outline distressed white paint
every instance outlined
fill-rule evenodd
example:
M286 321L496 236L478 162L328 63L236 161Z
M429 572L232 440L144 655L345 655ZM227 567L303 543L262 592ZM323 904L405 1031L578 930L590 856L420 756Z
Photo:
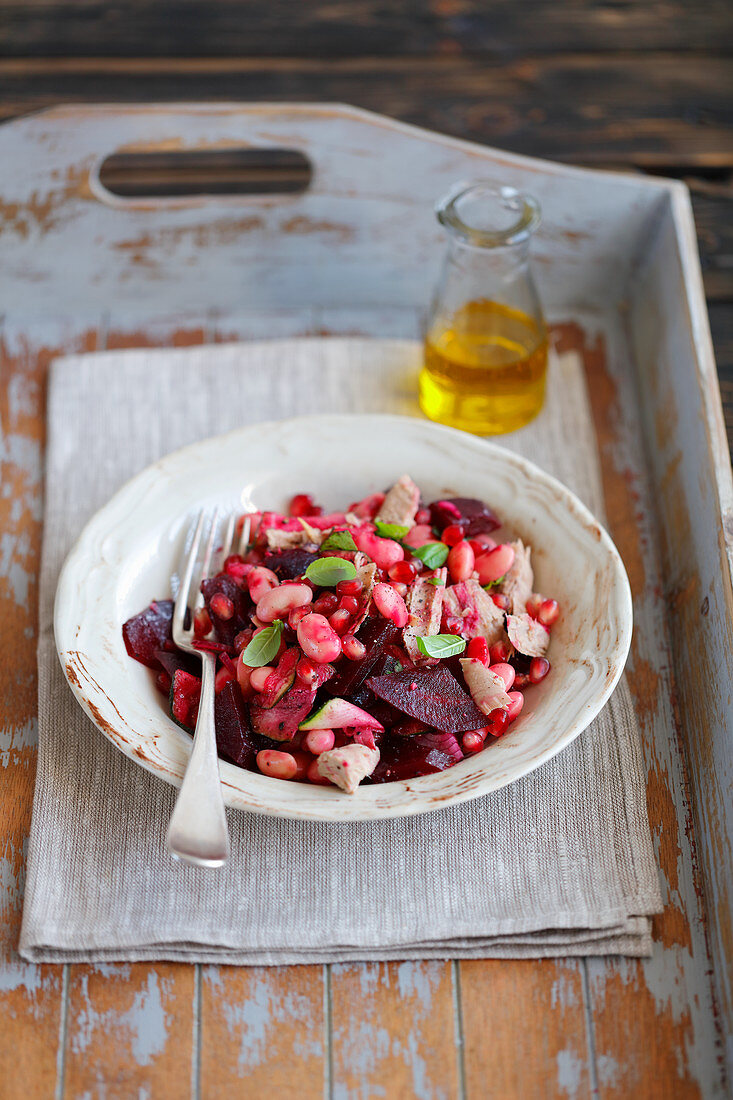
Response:
M159 310L199 309L205 281L214 281L212 300L220 309L323 306L350 308L355 304L423 308L430 295L442 252L442 234L431 211L435 200L458 179L489 175L537 194L546 218L536 240L540 287L549 305L590 303L617 292L659 203L666 201L674 185L618 175L595 174L489 150L399 124L349 107L259 104L161 107L57 108L0 128L0 196L21 206L6 221L4 266L12 276L5 305L9 312L27 308L29 288L39 309L76 310L81 299L104 310L113 301L148 311L151 294ZM104 155L133 145L149 148L163 142L190 149L215 145L284 146L304 151L315 165L312 186L302 195L143 201L114 199L99 186L96 172ZM80 239L104 243L104 247L77 248ZM216 269L202 270L215 255Z
M238 1046L238 1064L241 1076L245 1076L248 1068L266 1063L271 1054L271 1045L277 1043L278 1032L282 1027L293 1028L296 1037L291 1047L293 1058L301 1060L323 1057L323 1046L318 1040L309 1038L312 1000L294 988L284 990L277 970L254 968L250 971L251 981L247 999L240 1002L226 1001L221 1006L232 1044ZM224 996L221 974L217 967L207 966L202 968L203 981L208 985L216 997Z
M673 1020L679 1021L686 1012L690 1016L688 1048L689 1072L706 1097L718 1095L721 1087L718 1040L714 1023L713 995L698 878L682 732L679 728L673 702L676 690L666 602L662 596L665 582L661 571L656 509L657 489L647 466L639 398L642 371L633 372L634 358L623 325L608 324L605 331L607 368L614 381L621 414L615 447L601 457L626 476L632 498L638 503L635 519L639 532L639 548L644 570L644 589L634 595L635 645L628 665L632 682L637 660L647 665L659 679L652 713L642 718L642 748L648 772L657 775L659 785L669 789L676 813L677 887L662 873L660 879L665 906L674 905L682 909L689 922L691 950L673 945L666 948L656 942L652 958L640 962L645 983L652 993L659 1016L669 1011ZM592 1011L603 1006L607 977L619 973L631 980L638 964L591 959L587 960ZM652 836L658 853L662 843L660 820L652 821Z
M631 294L631 337L639 372L646 382L641 388L649 457L656 484L671 496L659 506L664 592L687 603L683 614L672 612L670 624L680 700L687 721L685 733L694 798L694 815L708 901L709 938L722 1017L726 1022L726 1056L730 1075L733 1080L733 676L733 496L728 445L719 399L717 374L706 319L684 304L683 289L693 302L703 296L689 201L682 193L665 213L642 261Z
M144 987L135 993L131 1007L123 1012L112 1009L101 1012L95 1006L89 990L89 973L82 974L80 993L83 1006L75 1020L75 1028L71 1038L71 1049L77 1054L83 1055L99 1035L115 1035L118 1042L122 1040L128 1043L132 1059L140 1066L147 1066L164 1050L167 1042L169 1021L162 1001L168 982L151 969ZM129 975L129 968L110 967L106 975L114 981L125 980ZM97 1075L102 1071L100 1080L104 1080L103 1067L97 1066Z

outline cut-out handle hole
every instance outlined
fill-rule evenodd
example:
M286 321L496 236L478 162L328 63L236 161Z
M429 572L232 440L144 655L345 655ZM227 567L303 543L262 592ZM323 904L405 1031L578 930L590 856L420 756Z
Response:
M312 166L304 155L294 150L273 148L227 148L207 150L112 154L100 166L99 179L103 187L116 196L124 198L175 198L206 195L231 196L262 194L290 194L306 191L312 177Z

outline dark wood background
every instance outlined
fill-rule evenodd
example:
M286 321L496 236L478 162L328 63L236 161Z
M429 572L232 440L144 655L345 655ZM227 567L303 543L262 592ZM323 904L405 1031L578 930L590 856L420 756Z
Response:
M221 100L335 100L355 104L443 132L524 153L579 164L662 174L686 180L692 192L711 321L730 440L733 445L733 0L285 0L0 0L0 120L50 105L78 101Z

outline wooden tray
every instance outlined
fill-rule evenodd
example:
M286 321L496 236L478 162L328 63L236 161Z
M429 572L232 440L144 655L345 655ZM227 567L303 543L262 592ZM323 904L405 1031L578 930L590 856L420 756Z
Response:
M1 643L5 670L2 810L3 834L0 1078L6 1096L230 1095L319 1097L502 1096L716 1096L723 1093L723 1037L733 1036L730 808L733 658L733 490L688 196L680 183L575 170L463 143L346 107L261 105L59 108L0 128L0 223L3 244L2 417L3 429ZM626 562L634 592L636 631L629 674L643 733L649 811L666 905L654 925L655 953L649 960L435 962L264 970L158 964L53 967L24 964L16 954L34 773L36 584L41 531L45 370L54 354L87 349L320 333L415 336L442 256L443 240L430 207L456 179L488 176L526 188L540 198L545 220L536 242L536 268L557 346L577 348L584 356L602 458L610 528ZM305 193L163 198L116 198L100 184L99 166L108 153L235 148L293 149L309 158L314 174Z

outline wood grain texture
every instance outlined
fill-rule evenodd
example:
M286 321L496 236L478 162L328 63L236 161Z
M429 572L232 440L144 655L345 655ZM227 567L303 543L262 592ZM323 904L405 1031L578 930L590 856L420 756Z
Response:
M85 328L46 319L45 325L36 327L31 336L7 321L0 333L0 423L2 431L0 514L0 658L3 666L0 807L0 1016L3 1022L0 1043L0 1078L3 1100L29 1096L28 1082L32 1080L37 1095L52 1096L56 1081L59 1032L62 1020L63 968L30 964L20 959L16 950L20 928L27 847L35 772L37 732L37 700L36 644L38 603L37 577L41 534L42 458L45 435L45 375L49 361L55 354L96 349L96 327Z
M723 302L708 302L708 309L719 380L729 447L733 453L733 303Z
M628 164L681 163L731 166L731 103L733 99L733 68L728 57L657 53L642 56L563 53L544 57L526 57L490 64L473 57L361 57L333 60L242 57L234 58L6 59L0 62L0 117L7 118L46 106L77 101L300 101L346 102L462 138L487 141L519 153L600 164L622 160Z
M213 1099L243 1095L254 1098L297 1097L301 1100L322 1100L329 1072L327 1042L328 1022L326 1018L325 967L315 965L271 968L204 967L201 1000L201 1055L200 1082L201 1096Z
M521 1097L525 1100L576 1100L590 1096L594 1069L590 1066L582 960L492 960L488 961L461 961L460 966L461 1005L464 1046L466 1094L470 1098L488 1094L498 1097Z
M674 676L657 555L652 483L644 468L637 392L626 366L630 349L598 338L587 340L575 325L558 329L559 346L574 346L584 355L591 403L602 462L603 483L609 529L626 565L634 600L635 630L629 666L629 682L640 724L647 775L647 801L665 905L663 913L653 919L654 956L647 960L587 960L589 996L600 1096L615 1097L634 1095L654 1098L723 1096L721 1050L709 1021L715 1008L704 976L709 964L704 925L704 902L693 827L682 728L674 702L678 689Z
M154 964L74 965L70 967L65 1058L65 1090L67 1096L125 1100L133 1096L188 1096L191 1090L192 1068L192 1039L194 1031L194 967L158 961Z
M386 5L378 0L353 0L347 6L320 1L302 5L283 0L260 0L243 5L235 0L136 0L132 11L95 0L36 0L31 4L2 0L0 7L0 32L13 56L43 55L106 56L136 55L152 47L163 55L253 55L334 56L482 52L491 57L529 53L546 53L565 49L642 51L647 49L718 50L731 22L725 0L706 0L702 11L678 0L640 4L627 0L612 5L594 0L567 0L561 5L548 0L527 0L520 5L510 0L451 0L410 0Z
M381 1095L394 1100L449 1100L458 1095L460 1078L459 1053L456 1047L451 963L439 961L406 962L401 963L338 965L332 967L331 993L332 1015L332 1089L335 1100L368 1100Z
M683 311L670 310L668 291L679 276L674 239L679 233L688 249L695 238L682 195L671 210L675 220L662 223L646 267L640 273L639 294L630 317L634 354L645 365L648 381L643 393L644 424L650 445L650 464L659 512L659 547L677 684L676 700L690 774L691 802L707 904L708 938L715 974L719 1009L724 1020L733 1019L733 819L731 815L733 783L733 498L727 442L717 394L717 376L708 338ZM705 545L696 535L704 529L718 532L717 545ZM700 364L696 373L678 369L694 353ZM733 1035L727 1033L727 1060L733 1077ZM689 284L694 287L699 274L681 265ZM659 332L651 333L648 316L659 317ZM702 477L699 469L706 465L716 473L712 478ZM705 707L701 722L700 684L704 685ZM698 679L695 685L688 672L694 667ZM696 402L705 412L704 422L695 408Z

